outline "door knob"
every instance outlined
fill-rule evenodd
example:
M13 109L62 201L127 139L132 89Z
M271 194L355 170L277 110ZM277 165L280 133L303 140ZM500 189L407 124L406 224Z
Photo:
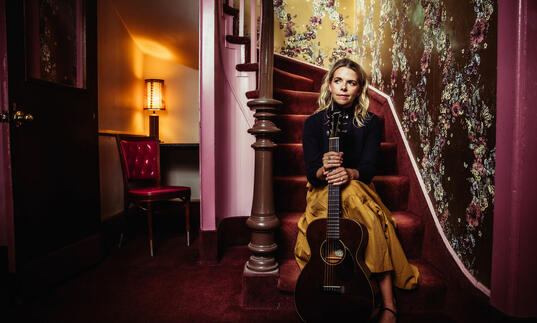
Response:
M19 110L17 111L16 111L13 117L14 120L17 121L31 121L34 119L32 115L28 113L26 114L23 112Z
M22 112L24 111L18 110L14 112L13 118L16 127L20 127L21 126L23 122L29 122L34 120L33 114L27 113Z

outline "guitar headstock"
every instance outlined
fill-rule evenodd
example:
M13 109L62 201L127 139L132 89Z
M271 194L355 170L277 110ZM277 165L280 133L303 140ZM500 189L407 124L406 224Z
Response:
M338 137L342 134L347 132L346 128L347 122L347 118L345 118L341 109L335 109L329 114L330 128L330 132L329 136L330 138L334 137Z

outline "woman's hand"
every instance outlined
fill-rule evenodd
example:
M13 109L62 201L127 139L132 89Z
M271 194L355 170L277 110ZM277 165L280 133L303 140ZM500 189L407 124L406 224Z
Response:
M342 157L344 152L328 152L324 154L322 159L323 165L317 172L317 177L321 179L326 180L330 183L338 186L346 184L351 178L352 174L349 174L347 170L341 166L343 161Z
M342 167L338 167L334 169L329 171L325 171L324 175L326 176L326 179L329 184L332 184L336 186L339 186L347 184L350 180L351 179L349 173L348 173L346 168Z
M328 152L323 155L322 162L323 160L323 166L317 170L317 177L322 180L326 180L330 183L334 185L339 186L347 184L350 180L354 180L359 178L359 174L358 170L349 168L345 168L341 167L343 161L342 157L344 152Z
M323 163L323 172L327 170L341 166L343 159L342 161L343 152L328 152L323 155L322 161Z

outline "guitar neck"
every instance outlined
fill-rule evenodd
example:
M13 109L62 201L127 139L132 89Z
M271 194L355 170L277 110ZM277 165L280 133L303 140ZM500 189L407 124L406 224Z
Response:
M334 239L338 240L340 236L339 226L340 210L340 187L329 183L328 188L328 211L327 228L326 233L327 239ZM339 152L339 137L329 137L329 151Z

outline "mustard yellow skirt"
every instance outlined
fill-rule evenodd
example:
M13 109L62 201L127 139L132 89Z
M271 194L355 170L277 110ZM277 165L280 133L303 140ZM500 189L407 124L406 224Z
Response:
M382 202L372 187L358 180L353 180L341 190L341 201L342 217L356 220L367 228L369 235L368 244L365 253L365 262L372 273L377 273L393 271L394 285L402 289L414 289L420 281L420 275L416 266L409 264L395 231L396 224L390 212ZM306 209L298 223L298 234L294 252L298 265L302 269L310 259L311 252L306 237L306 229L313 220L327 216L328 186L320 188L315 188L308 183L307 202Z

